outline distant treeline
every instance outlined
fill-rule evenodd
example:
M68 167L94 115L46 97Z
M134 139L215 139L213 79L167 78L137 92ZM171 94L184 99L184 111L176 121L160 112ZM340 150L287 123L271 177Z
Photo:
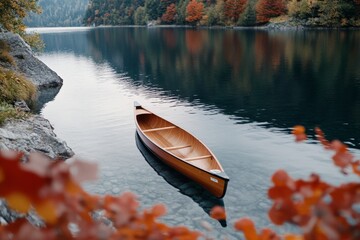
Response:
M89 0L88 8L85 15L84 22L87 25L143 25L151 23L158 24L175 24L182 25L186 24L202 26L211 26L215 25L226 26L249 25L257 25L266 23L272 18L280 16L284 16L283 20L290 20L298 24L310 26L340 27L355 26L360 26L360 0Z
M89 0L39 0L38 3L42 9L42 13L40 14L31 13L24 21L26 26L33 27L49 27L72 26L79 26L83 25L83 21Z

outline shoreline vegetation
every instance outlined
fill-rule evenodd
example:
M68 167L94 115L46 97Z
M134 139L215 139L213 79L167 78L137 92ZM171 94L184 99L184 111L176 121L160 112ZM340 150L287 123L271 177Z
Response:
M84 19L84 24L88 26L95 26L110 25L114 26L125 25L164 26L163 25L173 26L214 27L227 27L231 28L244 27L252 27L261 28L273 24L283 24L300 28L356 28L360 27L360 0L260 0L211 0L207 1L197 0L165 0L161 1L149 0L142 1L106 0L90 0Z

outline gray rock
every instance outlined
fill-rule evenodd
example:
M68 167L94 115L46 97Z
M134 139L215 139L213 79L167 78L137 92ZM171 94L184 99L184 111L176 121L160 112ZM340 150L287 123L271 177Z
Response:
M30 112L30 109L24 100L19 100L21 101L16 101L14 104L15 108L21 111L28 112Z
M0 66L7 68L9 68L22 74L36 85L38 89L53 87L57 87L62 85L63 81L59 76L42 62L35 57L31 49L19 35L2 30L0 32L0 40L4 41L9 45L10 49L9 54L13 57L16 64L12 65L8 63L0 62Z
M52 158L59 158L66 159L74 155L73 151L69 148L65 142L59 139L53 131L53 128L49 122L49 121L38 115L33 115L26 119L16 119L8 120L2 128L0 128L0 149L7 150L7 149L23 151L25 154L29 154L31 152L41 152L48 156Z

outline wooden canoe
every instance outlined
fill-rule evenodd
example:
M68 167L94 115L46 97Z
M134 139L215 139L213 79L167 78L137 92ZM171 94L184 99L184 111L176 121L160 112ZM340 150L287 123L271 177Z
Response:
M216 157L201 141L186 131L174 124L164 119L144 108L135 101L134 108L136 130L141 140L147 148L157 156L161 160L172 168L196 182L202 186L217 198L221 198L225 195L229 179Z

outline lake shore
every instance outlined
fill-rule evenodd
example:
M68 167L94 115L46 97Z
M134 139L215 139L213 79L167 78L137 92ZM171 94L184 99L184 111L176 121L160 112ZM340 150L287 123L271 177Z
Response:
M0 127L0 150L15 150L24 152L26 154L33 152L40 152L51 158L60 158L65 159L74 155L73 151L69 148L65 142L58 138L54 132L50 122L38 114L32 113L29 117L22 119L8 119L3 126ZM62 85L63 80L59 76L36 57L30 48L19 35L0 29L0 40L6 43L9 47L9 54L14 63L9 63L4 61L0 61L0 66L4 69L12 71L23 76L34 84L37 89L38 102L45 104L43 97L46 96L46 102L53 99ZM24 99L17 99L20 101Z

